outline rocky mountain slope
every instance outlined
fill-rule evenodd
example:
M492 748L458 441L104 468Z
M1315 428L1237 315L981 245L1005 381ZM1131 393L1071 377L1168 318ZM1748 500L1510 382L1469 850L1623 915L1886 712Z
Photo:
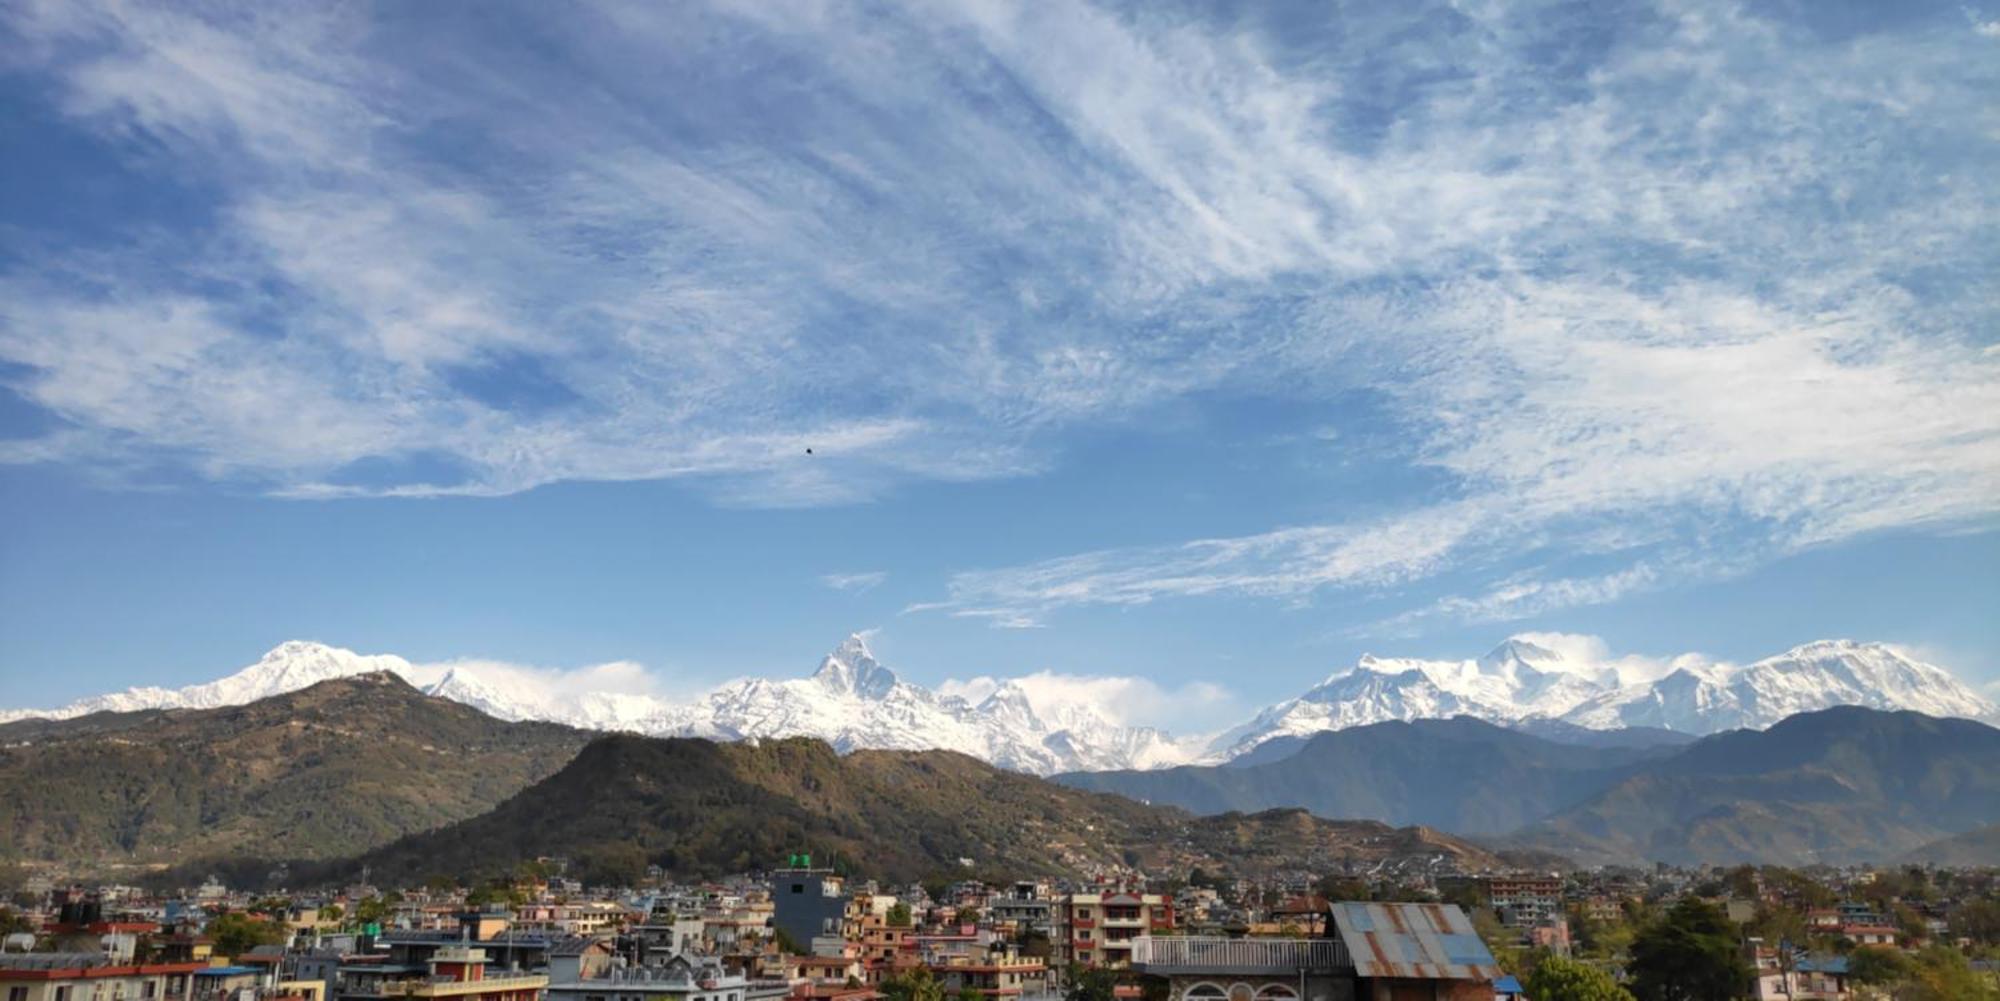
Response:
M899 880L949 873L1090 875L1136 864L1156 873L1200 865L1215 871L1249 873L1307 866L1324 869L1344 861L1392 870L1493 866L1495 857L1469 843L1431 830L1319 819L1297 810L1198 818L1184 811L1068 788L951 752L863 750L843 755L822 740L796 739L732 743L619 735L596 740L561 771L479 817L399 841L353 861L386 880L414 880L441 873L465 878L506 871L519 860L561 854L600 878L619 879L654 863L681 876L708 876L769 866L800 850L868 876Z
M425 696L392 673L379 672L331 679L239 706L101 713L60 721L26 720L0 725L0 827L15 858L104 865L165 863L210 854L255 854L270 857L322 858L356 853L402 835L476 815L563 766L590 737L582 731L550 724L503 722L453 701Z

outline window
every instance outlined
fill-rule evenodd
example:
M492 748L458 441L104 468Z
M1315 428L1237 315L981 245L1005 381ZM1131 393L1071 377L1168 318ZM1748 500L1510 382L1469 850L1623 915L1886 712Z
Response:
M1256 994L1257 1001L1297 1001L1298 996L1295 990L1284 985L1272 984L1259 989Z
M804 883L796 883L791 884L790 892L794 894L802 894L804 891Z
M149 979L142 984L142 997L146 999L151 999L157 996L158 990L158 981Z
M1219 1001L1227 996L1223 988L1216 984L1203 982L1193 985L1186 990L1183 996L1186 1001Z
M26 1001L29 989L25 986L10 986L8 989L8 1001Z
M68 1001L70 993L70 988L66 985L62 985L55 988L53 997L53 1001Z

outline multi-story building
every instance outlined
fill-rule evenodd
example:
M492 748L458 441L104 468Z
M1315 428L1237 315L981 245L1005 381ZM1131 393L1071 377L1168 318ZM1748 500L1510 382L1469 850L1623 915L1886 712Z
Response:
M749 994L749 982L743 975L730 972L714 957L677 956L662 964L627 968L614 966L603 976L548 984L546 1001L745 1001Z
M1502 923L1510 927L1528 928L1538 926L1547 918L1563 915L1562 879L1552 876L1504 876L1488 878L1487 883L1488 901L1498 914Z
M1052 931L1055 902L1038 883L1031 881L1016 882L1006 892L989 896L987 916L991 925L1011 931L1016 935L1031 933L1048 934Z
M1143 936L1170 931L1174 926L1173 904L1170 898L1157 894L1121 891L1095 893L1074 893L1063 898L1056 912L1058 954L1066 961L1088 967L1124 968L1130 964L1135 940Z
M1133 960L1134 969L1168 979L1168 1001L1488 1001L1496 996L1494 982L1502 972L1462 910L1447 903L1332 903L1325 936L1301 938L1250 939L1198 936L1149 936L1138 941Z
M549 983L548 976L541 974L511 972L496 976L487 976L487 957L484 949L476 946L452 946L437 950L431 955L426 977L406 979L390 984L385 996L435 1001L540 1001L540 996Z
M814 939L823 935L838 935L844 933L848 904L843 878L829 869L789 868L774 871L772 890L772 926L784 932L800 949L807 948Z
M1022 956L1006 943L980 936L927 936L919 939L919 950L925 965L941 985L946 995L955 996L971 990L989 999L1015 999L1030 991L1040 993L1046 984L1047 965L1041 960Z
M0 991L8 1001L189 1001L192 975L208 965L202 962L142 963L113 958L98 952L0 953Z

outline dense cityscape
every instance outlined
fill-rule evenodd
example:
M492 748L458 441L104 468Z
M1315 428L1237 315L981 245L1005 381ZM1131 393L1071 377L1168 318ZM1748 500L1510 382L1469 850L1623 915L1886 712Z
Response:
M1013 1001L1017 999L1217 1001L1383 998L1573 999L1618 997L1623 981L1638 998L1969 999L2000 996L2000 871L1947 869L1617 868L1567 874L1451 873L1384 881L1344 874L1255 882L1191 871L1174 877L996 882L942 876L898 886L850 877L799 852L775 868L694 884L671 881L656 866L639 886L586 886L559 857L523 865L515 876L465 888L444 877L400 889L369 885L248 893L212 880L184 889L64 885L17 868L7 871L0 977L11 1001L382 1001L398 997L488 1001Z

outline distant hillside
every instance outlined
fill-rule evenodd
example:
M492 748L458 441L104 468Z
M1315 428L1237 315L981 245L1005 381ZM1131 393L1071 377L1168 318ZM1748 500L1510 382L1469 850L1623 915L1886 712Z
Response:
M1581 862L1651 860L1674 862L1838 863L1892 860L1938 839L2000 821L2000 730L1974 721L1841 706L1791 717L1765 731L1739 731L1706 738L1673 756L1646 765L1591 798L1519 833L1512 842L1555 850Z
M213 854L320 859L357 853L400 836L476 815L563 766L590 737L585 732L547 723L504 723L456 702L428 697L386 672L333 680L238 707L100 713L59 721L31 719L0 725L0 824L15 858L85 864L166 863Z
M1393 829L1380 823L1327 821L1296 810L1202 818L1113 796L1075 790L950 752L860 751L843 757L823 742L806 738L721 744L699 739L608 736L589 744L568 766L482 816L400 841L359 858L380 880L414 880L438 873L465 876L504 871L521 859L560 854L607 875L650 863L689 877L760 868L802 849L868 875L899 880L952 871L1070 874L1133 862L1155 870L1196 864L1238 872L1347 860L1422 868L1448 857L1471 869L1495 863L1478 847L1437 832Z
M1914 864L1928 864L1957 867L2000 866L2000 824L1994 824L1926 844L1906 854L1901 861Z
M1378 723L1314 735L1292 752L1259 762L1159 770L1069 773L1056 780L1077 788L1110 792L1202 813L1295 806L1323 816L1370 818L1393 824L1420 824L1475 836L1510 832L1606 789L1641 762L1673 750L1564 745L1465 716L1452 719Z

